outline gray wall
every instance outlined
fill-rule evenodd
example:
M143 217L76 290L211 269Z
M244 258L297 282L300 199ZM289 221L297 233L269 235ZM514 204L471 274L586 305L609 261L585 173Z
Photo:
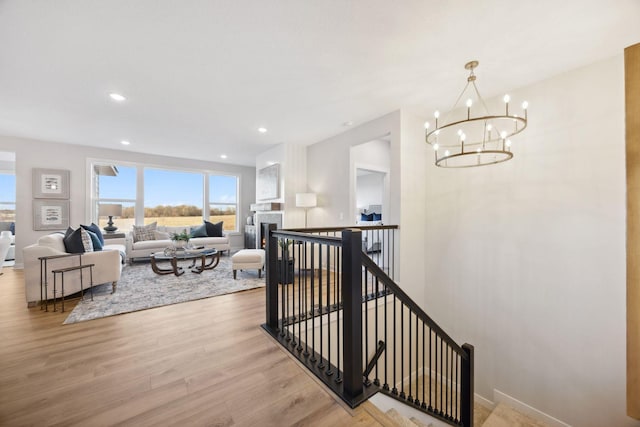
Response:
M254 203L255 193L255 168L251 167L231 165L222 163L142 154L119 150L104 149L42 141L0 135L0 151L12 151L16 153L16 182L17 192L16 215L16 267L22 266L22 248L35 242L48 231L33 231L32 196L32 168L50 168L70 170L70 224L75 227L90 220L90 215L86 201L90 182L87 165L88 159L99 159L126 162L135 162L165 167L224 172L240 174L240 196L238 218L240 233L231 237L231 247L243 247L242 226L247 216L250 203Z

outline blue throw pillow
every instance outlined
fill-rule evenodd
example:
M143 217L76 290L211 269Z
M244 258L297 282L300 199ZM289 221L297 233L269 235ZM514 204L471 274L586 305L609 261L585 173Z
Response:
M85 230L93 232L98 238L100 242L101 249L104 245L104 238L100 229L95 223L91 223L89 226L80 224L82 225L79 226L85 229ZM95 249L95 244L94 247Z
M208 237L207 231L206 224L203 223L203 224L197 227L195 227L191 228L190 236L193 238L200 237Z
M205 220L204 223L206 227L206 232L208 237L223 237L223 221L214 224L210 222Z
M93 251L102 251L103 247L103 242L101 242L98 235L92 231L87 230L85 229L91 238L92 243L93 247Z
M13 222L10 224L9 231L11 231L12 235L15 235L15 222Z
M361 221L373 221L373 215L375 214L366 214L362 213L361 216Z
M381 221L382 215L380 214L373 213L373 221Z

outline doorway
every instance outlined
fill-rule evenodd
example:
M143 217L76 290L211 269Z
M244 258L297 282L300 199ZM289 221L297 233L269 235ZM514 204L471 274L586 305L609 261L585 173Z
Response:
M8 152L0 151L0 232L4 242L5 236L9 236L9 243L6 248L0 242L0 265L7 267L15 264L15 237L16 215L16 186L15 161L16 157L14 152Z
M351 147L350 153L351 173L350 209L352 221L357 224L364 218L360 215L375 213L378 222L389 218L390 208L389 204L390 174L390 135L388 134L379 138Z

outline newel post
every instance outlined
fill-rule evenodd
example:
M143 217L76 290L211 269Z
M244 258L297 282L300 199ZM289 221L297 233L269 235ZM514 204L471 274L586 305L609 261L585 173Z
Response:
M461 422L464 427L473 427L474 390L474 347L471 345L466 343L462 345L462 347L468 357L466 358L462 358L461 367Z
M342 247L343 321L344 377L344 391L346 396L353 399L363 394L363 369L362 336L362 255L361 231L348 229L342 231Z
M278 241L277 237L272 236L272 231L276 231L276 224L268 224L266 232L266 318L266 324L273 331L278 330L278 303L277 299L278 293L277 261L278 257Z

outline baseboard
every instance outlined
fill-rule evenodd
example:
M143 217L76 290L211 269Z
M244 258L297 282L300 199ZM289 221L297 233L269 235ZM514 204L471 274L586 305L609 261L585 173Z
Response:
M481 406L489 410L493 410L497 404L493 402L477 393L474 393L474 399L475 403L477 403Z
M504 403L514 409L535 419L542 421L550 426L559 427L571 427L570 425L554 417L536 409L494 388L494 400L496 404L500 403Z

